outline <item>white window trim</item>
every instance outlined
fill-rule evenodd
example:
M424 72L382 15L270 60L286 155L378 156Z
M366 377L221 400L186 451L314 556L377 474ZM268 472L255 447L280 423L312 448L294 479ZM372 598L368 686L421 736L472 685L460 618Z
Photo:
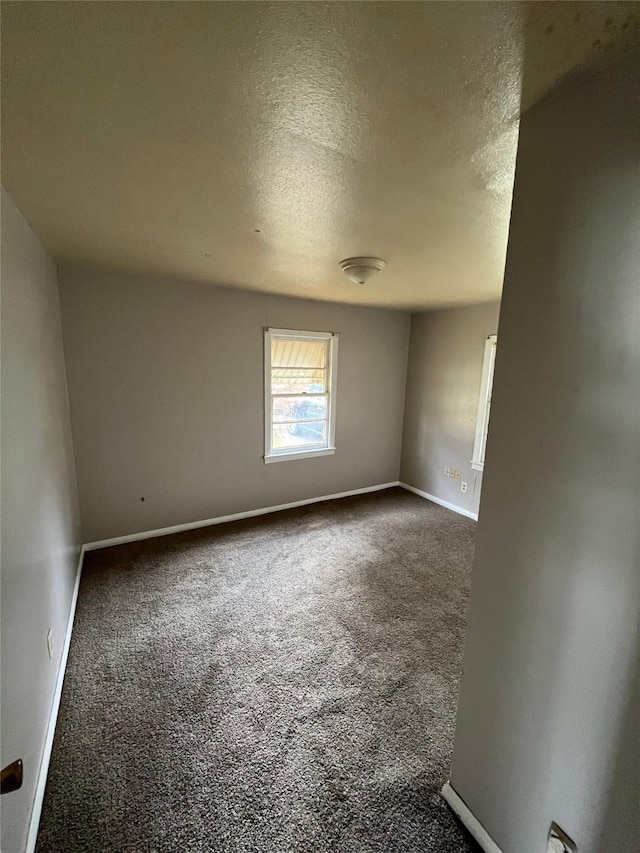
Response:
M270 463L332 455L336 452L335 441L337 369L338 345L339 335L335 333L266 328L264 336L264 417L265 425L264 462ZM315 341L329 342L328 374L327 379L328 414L327 421L328 428L327 443L315 448L307 446L298 450L286 449L274 452L272 445L271 363L271 342L274 337L278 339L288 338Z
M471 464L472 470L483 471L484 467L487 433L490 413L490 409L497 344L497 335L493 334L486 339L484 352L482 376L476 422L476 429L473 453Z

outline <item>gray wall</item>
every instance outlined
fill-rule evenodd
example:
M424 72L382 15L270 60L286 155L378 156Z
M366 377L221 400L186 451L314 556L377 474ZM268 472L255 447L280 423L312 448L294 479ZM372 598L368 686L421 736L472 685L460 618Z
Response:
M84 542L94 541L398 480L409 328L409 314L291 299L175 281L70 268L61 270L61 298ZM340 332L335 455L265 465L263 413L263 327L267 326Z
M579 852L640 850L637 813L640 748L632 709L638 704L638 685L632 681L638 652L640 472L640 256L639 252L640 192L638 161L640 62L568 81L524 116L521 125L492 411L451 780L455 789L506 853L544 853L549 822L554 818L576 842ZM604 838L607 826L615 835Z
M412 316L405 407L402 458L400 479L405 483L474 513L478 512L483 473L475 471L470 466L474 444L476 420L486 338L498 331L499 301L482 305L416 314ZM443 472L445 466L461 470L461 480L446 478ZM462 493L460 487L462 481L468 482L468 493Z
M71 604L79 554L80 532L55 266L7 194L2 189L2 322L1 501L2 505L1 606L2 678L1 735L1 766L22 756L26 776L21 790L2 797L2 851L23 851ZM49 661L46 640L48 628L53 630L54 656Z

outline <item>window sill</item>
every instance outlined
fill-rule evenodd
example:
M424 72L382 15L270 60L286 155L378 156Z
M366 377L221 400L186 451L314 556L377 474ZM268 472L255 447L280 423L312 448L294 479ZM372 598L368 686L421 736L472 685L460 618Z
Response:
M483 462L475 461L471 461L471 468L474 470L483 472L484 468L484 464Z
M335 454L336 447L332 447L330 448L321 448L313 450L308 450L292 452L270 454L264 456L264 462L267 464L276 462L287 461L298 459L313 458L313 457L331 455Z

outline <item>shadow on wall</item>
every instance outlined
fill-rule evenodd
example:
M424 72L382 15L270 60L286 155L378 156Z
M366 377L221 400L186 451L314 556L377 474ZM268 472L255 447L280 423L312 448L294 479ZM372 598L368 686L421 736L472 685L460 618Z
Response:
M638 808L638 795L640 791L640 654L635 661L635 672L630 678L631 686L625 714L618 738L618 748L611 774L611 781L623 779L625 784L611 784L606 793L603 810L604 817L601 829L598 850L605 851L622 851L626 849L629 837L637 839L640 844L640 808Z
M500 328L501 356L497 362L481 520L478 531L468 638L451 781L486 829L505 850L537 850L554 818L584 850L593 851L614 817L628 809L630 794L608 786L625 787L624 775L612 780L613 760L618 749L616 769L638 779L638 766L623 754L639 725L630 718L638 701L637 683L624 722L625 702L636 651L638 585L637 562L638 474L630 460L637 457L637 380L640 370L637 330L637 180L637 148L631 126L631 93L636 91L637 72L621 48L622 64L603 73L577 74L525 115L522 121ZM628 817L617 846L606 842L601 849L631 850Z

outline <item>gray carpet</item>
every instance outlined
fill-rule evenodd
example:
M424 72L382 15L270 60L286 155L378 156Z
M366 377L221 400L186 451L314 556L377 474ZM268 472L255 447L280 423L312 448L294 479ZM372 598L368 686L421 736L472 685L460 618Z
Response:
M445 853L476 850L439 797L450 763L475 523L397 488L91 553L86 558L44 805L37 850L63 853L113 851L209 851L269 853L342 851L346 853Z

